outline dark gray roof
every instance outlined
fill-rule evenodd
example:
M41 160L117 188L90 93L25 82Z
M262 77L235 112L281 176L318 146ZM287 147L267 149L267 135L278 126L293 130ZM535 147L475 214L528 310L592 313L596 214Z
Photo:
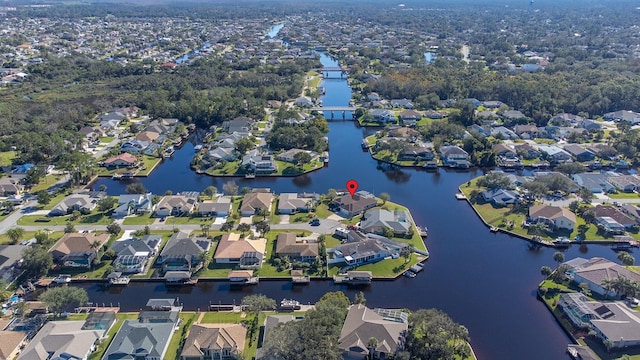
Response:
M126 320L115 336L104 356L103 359L108 360L116 360L152 357L157 358L161 358L170 340L172 334L174 330L175 324L170 322L160 323L144 323L137 320Z
M110 248L112 250L119 256L128 255L134 255L139 252L152 252L153 249L144 241L136 239L128 239L126 240L118 241L114 242Z

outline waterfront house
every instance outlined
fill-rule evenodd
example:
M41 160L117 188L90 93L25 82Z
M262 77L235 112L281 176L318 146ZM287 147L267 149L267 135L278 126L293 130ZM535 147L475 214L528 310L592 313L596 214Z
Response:
M138 154L143 152L150 144L150 142L139 140L134 138L126 141L122 143L120 147L120 151L129 153L134 154Z
M278 160L283 161L295 164L297 163L295 156L300 153L307 153L310 155L312 159L318 155L313 152L305 150L292 148L281 153L276 156L277 161Z
M241 166L245 167L255 173L266 174L277 172L278 166L272 155L256 155L248 154L243 157Z
M140 214L151 213L155 210L155 205L153 205L153 194L149 193L144 194L121 194L118 198L118 207L113 211L111 216L115 218L122 218L134 214Z
M594 208L594 210L596 217L609 217L619 224L623 226L625 230L629 230L639 226L636 220L628 216L621 211L617 208L612 206L596 205Z
M538 149L527 143L523 144L519 144L514 146L517 153L525 159L535 159L540 157L541 153Z
M260 267L265 257L267 240L263 238L249 240L245 238L241 238L239 233L227 233L222 236L216 249L214 256L215 263L238 264L243 269L254 269Z
M530 207L529 212L529 218L532 223L542 222L555 229L560 229L573 230L577 221L574 213L565 208L540 204Z
M279 214L291 214L299 212L307 212L313 207L314 201L313 197L305 197L301 196L297 193L283 193L279 195L277 209Z
M610 193L615 192L615 188L609 182L609 176L605 174L597 172L593 172L591 173L580 173L572 175L572 180L578 185L585 188L589 189L592 193Z
M449 145L444 145L439 148L440 154L443 164L449 166L463 168L467 168L470 166L469 159L469 155L466 151L461 148L457 146Z
M625 227L612 218L608 216L599 216L594 218L594 222L597 226L600 229L607 233L611 234L620 235L624 233Z
M504 144L500 143L498 144L493 145L492 149L498 156L507 159L517 160L517 154L515 150L514 150L510 147Z
M595 159L595 154L587 149L584 148L579 145L575 144L568 144L564 146L564 150L571 154L577 161L582 162L591 161Z
M142 315L137 319L133 319L125 320L123 324L114 337L101 360L139 359L140 358L147 360L158 359L163 359L169 346L172 335L177 328L178 314L177 310L169 311L154 311L154 313L175 313L175 315L165 317L169 319L175 319L175 321L147 321Z
M282 258L286 256L293 260L311 262L319 255L318 245L315 241L311 241L297 237L295 233L286 232L286 233L279 233L276 241L276 255Z
M203 161L208 161L210 164L221 160L228 161L235 161L238 157L234 149L234 146L229 147L221 146L207 152L207 154Z
M608 182L612 185L618 190L623 192L627 192L631 193L640 189L640 178L636 175L621 175L615 174L617 175L610 175L608 178Z
M109 249L114 251L117 257L113 262L113 266L115 270L124 273L140 273L144 272L148 260L156 254L162 241L161 235L146 235L139 239L133 238L114 242Z
M355 242L350 242L336 246L332 249L326 250L333 255L328 261L329 264L338 263L344 263L351 266L359 266L367 263L371 263L383 260L386 257L390 255L390 254L386 247L379 241L375 239L366 239Z
M170 237L156 261L157 264L161 265L164 271L188 271L196 267L202 263L203 259L203 255L209 251L211 244L211 240L203 237L190 237L185 233L181 232L177 232Z
M348 217L352 217L362 213L367 210L377 206L377 199L370 193L363 191L358 191L352 196L349 194L342 195L333 200L333 204L338 208L338 212L341 216Z
M115 321L115 315L114 321L103 329L85 329L86 321L51 321L46 323L35 335L21 353L17 360L54 359L88 359L89 355L94 351L98 343L103 337Z
M129 153L124 152L116 156L108 158L102 162L103 166L109 168L130 167L134 167L138 165L138 159L133 155Z
M270 192L266 191L258 190L255 189L251 192L246 194L243 198L242 203L239 210L242 216L251 216L257 214L261 210L266 210L270 212L272 207L273 196Z
M404 210L398 210L390 211L383 209L372 209L365 212L361 221L360 228L363 231L369 233L383 234L386 229L391 229L395 235L406 235L412 227L408 212Z
M194 324L190 329L183 346L180 355L180 360L189 360L232 359L236 357L244 351L247 329L241 324L214 324Z
M109 233L98 234L92 233L65 233L49 250L55 263L65 267L84 267L89 268L96 257L100 248L105 245L109 238Z
M599 316L593 307L588 306L586 297L581 293L571 292L573 293L565 293L561 294L558 304L560 308L567 316L573 325L579 328L587 328L591 325L589 320L599 318Z
M231 213L232 209L232 203L230 198L225 196L220 196L214 201L204 201L200 203L197 212L199 216L216 217L227 217Z
M104 197L104 193L88 192L83 193L79 193L68 196L55 206L48 212L48 216L61 216L69 214L77 210L84 214L88 214L97 206L97 202Z
M390 320L377 312L368 308L364 305L360 304L355 304L350 306L339 337L338 347L343 353L344 359L367 359L372 358L385 359L402 350L404 342L404 338L408 328L407 322ZM369 347L369 341L373 338L377 339L377 343L375 347Z
M625 278L633 281L640 282L640 274L629 270L625 267L603 258L595 257L587 260L581 259L583 261L575 261L570 265L568 261L569 268L567 272L573 277L573 281L577 284L583 283L587 283L591 291L602 296L619 296L615 289L605 289L602 284L605 279L613 280L619 277Z
M189 194L187 195L168 195L163 197L157 205L155 211L155 217L178 216L186 216L194 211L198 203L198 196Z
M306 97L299 97L294 101L294 105L300 107L305 108L309 108L314 106L313 102L310 98Z
M489 189L484 191L480 193L482 200L493 205L497 207L502 207L508 204L514 204L519 202L519 195L515 191L504 189L497 188L495 189Z
M431 148L424 146L421 144L414 145L405 145L397 156L397 159L401 161L419 161L417 160L428 161L432 160L436 157Z
M0 196L12 196L21 195L24 190L24 187L21 183L19 179L11 178L0 178Z
M367 111L369 112L368 113L372 118L374 122L383 123L391 122L395 122L396 120L394 113L392 111L383 109L371 109Z

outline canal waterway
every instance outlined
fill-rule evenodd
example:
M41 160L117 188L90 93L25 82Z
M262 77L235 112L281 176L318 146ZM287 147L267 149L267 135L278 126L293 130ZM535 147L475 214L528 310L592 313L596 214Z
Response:
M197 174L189 169L189 163L194 153L193 139L176 152L173 158L165 160L149 177L138 180L149 190L160 195L169 189L173 191L201 191L210 184L220 189L226 181L234 180L241 186L270 188L276 193L301 191L325 193L329 188L344 189L347 179L357 179L361 189L378 194L386 191L393 201L405 205L410 209L417 224L428 227L429 235L426 244L431 255L423 271L415 278L375 282L364 290L368 306L394 308L439 308L469 329L472 343L479 359L504 360L521 359L564 359L568 338L542 303L536 299L535 290L541 279L540 268L545 265L554 267L553 249L529 250L525 242L507 235L490 233L466 202L456 200L454 196L459 185L482 174L479 170L461 172L443 169L435 173L411 169L388 172L378 169L376 161L360 148L361 139L372 131L359 127L353 121L329 121L330 165L319 171L293 178L217 178ZM261 281L259 285L233 291L225 281L201 281L194 287L170 293L163 283L132 283L127 288L105 290L94 284L84 285L89 294L90 301L102 304L119 304L123 310L137 310L143 308L148 298L177 297L187 310L204 309L210 304L239 303L244 295L261 293L276 299L293 298L303 303L314 303L327 291L343 291L352 299L357 290L335 285L330 281L314 281L308 286L292 287L289 281ZM345 78L322 81L327 93L322 100L326 106L343 106L349 103L351 91ZM615 254L609 248L591 245L580 248L573 246L566 251L565 258L600 256L615 260ZM124 193L126 183L101 178L94 187L105 183L108 194L117 195ZM321 56L324 66L335 66L328 57Z

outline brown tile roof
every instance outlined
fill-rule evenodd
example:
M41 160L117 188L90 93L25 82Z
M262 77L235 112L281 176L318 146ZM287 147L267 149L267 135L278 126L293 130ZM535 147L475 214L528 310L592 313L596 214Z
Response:
M611 206L596 205L594 210L596 217L610 217L620 224L624 226L630 226L628 225L638 224L635 220L629 217L616 208Z
M591 259L584 265L580 266L580 268L575 270L575 274L596 284L600 285L604 279L615 279L619 277L626 278L640 283L640 274L629 270L625 267L603 258L596 257Z
M95 233L67 233L54 244L49 251L56 255L67 255L73 252L83 252L96 251L108 241L110 235L106 233L96 235ZM98 248L92 248L92 244L97 241L100 245Z
M273 194L266 192L252 192L245 195L242 202L240 209L241 212L250 211L254 211L257 209L269 209L271 205L273 198Z
M276 247L276 254L296 254L299 256L316 256L319 254L318 247L318 243L312 243L299 241L299 243L295 233L280 233L277 238Z
M0 359L9 359L13 353L26 337L26 332L18 331L0 331L0 339L3 339L0 342Z
M245 252L256 252L265 255L266 243L266 239L258 239L248 240L240 238L240 234L234 233L227 233L222 236L220 240L213 259L240 259Z
M212 350L219 350L228 349L235 353L243 352L245 345L245 340L247 331L245 327L239 324L194 324L191 328L185 342L181 353L181 357L202 357L204 354L203 350L209 349Z
M575 223L576 222L576 218L575 214L568 209L554 206L540 204L532 206L529 210L529 214L531 218L538 218L540 217L550 219L555 219L561 216L563 216L571 220Z

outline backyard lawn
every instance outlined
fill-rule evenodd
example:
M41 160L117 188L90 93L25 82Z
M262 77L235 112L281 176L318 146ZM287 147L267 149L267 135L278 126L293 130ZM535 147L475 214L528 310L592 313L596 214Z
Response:
M173 334L170 341L169 345L165 354L164 360L172 360L180 358L180 348L181 340L186 339L188 331L191 326L197 319L200 313L190 312L181 312L179 316L181 320L180 324L178 328Z
M117 313L116 316L116 322L106 334L105 338L101 339L94 352L89 355L89 360L97 360L101 359L109 345L114 336L121 327L124 321L128 319L136 319L139 315L136 313Z

